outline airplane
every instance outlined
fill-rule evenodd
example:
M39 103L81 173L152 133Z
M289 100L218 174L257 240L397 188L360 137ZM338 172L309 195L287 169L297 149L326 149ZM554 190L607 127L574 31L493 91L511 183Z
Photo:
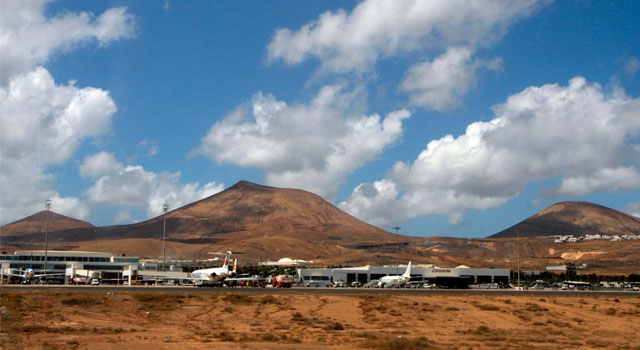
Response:
M42 272L36 273L33 268L28 268L24 270L18 269L9 269L8 272L2 272L2 276L7 276L8 278L17 277L22 279L22 283L28 283L34 280L45 280L49 277L60 276L64 276L66 273L52 273Z
M197 283L203 284L216 282L220 282L227 277L235 275L237 271L237 259L234 260L234 265L233 270L229 271L229 257L226 255L223 265L220 267L215 268L201 269L193 271L188 279ZM229 254L232 252L226 252Z
M411 271L411 262L409 262L406 270L403 275L397 276L385 276L381 277L378 283L378 287L396 287L405 285L409 281L411 277L410 273Z

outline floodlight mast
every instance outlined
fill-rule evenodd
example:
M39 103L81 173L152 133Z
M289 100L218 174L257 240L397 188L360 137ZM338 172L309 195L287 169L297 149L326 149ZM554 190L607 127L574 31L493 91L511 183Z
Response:
M165 271L166 251L166 215L169 208L169 204L164 204L163 207L163 254L162 267L162 271Z
M398 226L396 226L391 228L396 231L397 246L396 244L396 265L397 273L399 276L399 235L398 231L402 228Z
M44 268L45 273L47 269L48 255L48 222L49 212L51 208L52 201L48 198L45 202L46 215L45 224L45 247Z

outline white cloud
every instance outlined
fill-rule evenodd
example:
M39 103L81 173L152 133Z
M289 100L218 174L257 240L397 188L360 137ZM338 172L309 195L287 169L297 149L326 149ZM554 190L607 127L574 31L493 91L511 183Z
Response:
M634 56L632 56L625 64L624 68L627 74L631 76L634 76L640 69L640 59Z
M2 196L0 203L0 225L41 210L45 199L53 199L53 208L56 212L81 219L88 218L89 207L77 198L61 196L51 184L56 179L46 171L49 166L62 164L70 160L85 139L103 134L110 130L112 117L116 110L115 104L106 90L90 87L79 88L72 81L66 85L57 85L48 70L40 66L48 61L52 55L69 50L93 40L103 46L116 39L130 37L133 33L133 17L122 8L111 9L96 18L92 14L67 12L48 18L44 14L47 1L3 1L0 25L0 148L0 161L2 165L0 176L0 189Z
M432 61L428 61L412 66L409 70L405 79L401 85L401 89L411 94L410 101L412 105L429 107L433 109L440 110L457 106L459 100L476 82L476 71L481 68L487 68L493 70L498 69L502 61L498 58L491 61L472 60L472 50L466 47L450 47L447 52Z
M634 216L640 218L640 201L634 201L636 202L631 202L625 205L621 210L622 211L629 214Z
M565 87L554 84L528 88L520 93L509 97L506 103L495 107L496 118L490 121L470 124L464 134L456 138L451 135L431 141L412 164L397 162L384 182L393 184L393 191L388 195L365 196L361 191L356 191L340 206L362 219L390 222L396 219L390 215L400 211L408 219L416 216L434 214L447 215L455 220L468 209L483 209L500 206L520 192L528 182L544 179L562 178L563 184L553 192L569 195L585 194L594 191L611 191L639 188L637 166L640 153L637 145L630 143L640 131L640 98L631 98L618 88L606 96L599 85L586 82L584 78L576 77ZM388 214L373 209L378 207L377 201L399 207Z
M3 222L19 218L33 213L34 208L40 209L40 204L45 198L60 197L49 184L54 178L46 173L46 168L50 165L64 163L70 159L84 139L107 132L110 128L112 115L116 112L116 107L107 91L90 87L80 88L73 85L56 85L48 71L43 68L38 68L32 72L20 75L14 78L7 88L0 87L0 126L2 173L1 177ZM61 208L79 207L71 199L67 198ZM78 213L83 215L87 213L85 208Z
M129 208L125 208L118 212L116 216L114 217L113 222L115 224L127 224L137 222L137 221L133 219L131 215L131 211Z
M298 64L310 57L316 57L321 61L322 70L339 73L370 71L379 59L409 52L419 52L429 49L439 50L450 45L456 46L481 47L489 45L504 35L507 29L515 20L529 15L539 7L539 1L515 1L493 0L482 1L442 0L421 1L415 0L367 0L358 4L351 13L341 10L334 12L329 11L322 14L316 20L305 25L295 32L289 29L278 29L268 47L268 58L272 61L281 59L288 64Z
M128 209L145 210L148 218L154 217L162 213L163 204L168 203L174 209L190 203L210 196L224 189L224 185L210 182L201 187L197 182L184 184L180 183L180 172L172 173L167 172L155 173L147 171L141 166L127 166L110 174L106 174L99 178L93 186L88 189L84 193L91 203L119 206L124 206ZM122 218L123 214L117 217Z
M44 14L48 1L42 0L32 1L2 1L2 20L0 24L0 69L1 73L0 85L4 85L17 75L31 71L35 66L44 64L56 53L67 51L95 39L100 45L105 45L112 41L133 36L135 23L133 16L127 12L125 8L111 8L96 18L93 14L85 12L77 13L65 12L49 18Z
M378 155L387 147L395 142L402 133L402 120L411 116L407 110L401 110L390 113L384 118L376 114L367 116L357 111L356 105L363 99L360 91L345 92L343 85L324 86L309 105L301 104L289 105L269 95L257 94L253 99L251 112L241 107L213 126L202 140L202 146L196 151L218 162L226 162L242 166L258 167L266 172L266 182L273 186L304 188L332 200L339 186L350 173Z
M105 151L85 157L84 162L79 168L80 172L83 177L95 178L98 177L119 171L123 168L123 164L117 161L112 153L104 152Z
M578 196L601 190L616 191L635 189L640 188L640 173L635 167L620 167L618 168L605 168L588 175L583 175L572 177L562 179L562 183L555 192L558 196Z

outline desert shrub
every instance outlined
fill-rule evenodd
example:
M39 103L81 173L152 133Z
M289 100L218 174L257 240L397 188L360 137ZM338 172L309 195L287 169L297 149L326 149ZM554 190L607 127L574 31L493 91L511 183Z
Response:
M61 301L62 304L66 306L88 305L94 304L98 301L88 296L89 295L82 295L84 296L80 296L63 299Z
M279 300L278 300L272 295L266 295L266 296L262 298L261 303L264 304L277 304L277 305L281 304Z
M225 342L231 342L235 340L235 339L229 332L225 331L222 331L215 335L215 337L219 340Z
M554 325L558 327L570 327L570 324L566 322L563 322L559 320L553 319L547 319L546 323Z
M253 300L248 294L232 293L227 293L221 298L225 301L232 303L241 304L239 303L245 304L253 302Z
M344 330L344 326L339 322L331 322L325 326L324 329L329 330Z
M618 309L612 308L608 308L610 309L605 310L605 314L610 316L614 316L616 314L617 310Z
M496 311L500 310L497 306L488 304L476 303L474 303L472 304L481 310L486 311Z
M525 310L535 312L548 311L548 309L537 304L533 303L526 303Z
M235 311L235 309L231 307L227 306L222 309L222 310L227 313L234 313Z
M271 333L265 333L259 336L262 341L278 341L278 337L275 335Z
M485 334L490 332L490 330L487 326L481 325L475 331L476 334Z
M368 340L363 343L363 347L368 348L382 350L418 350L429 349L431 345L428 339L424 337L417 338L413 338L395 337L397 338L383 339L376 339Z
M184 295L180 294L166 293L157 293L148 292L144 293L137 293L132 296L139 302L150 303L170 302L173 303L182 303L183 301Z
M310 323L309 319L305 317L299 312L295 312L292 316L291 320L295 322L303 323L308 324Z

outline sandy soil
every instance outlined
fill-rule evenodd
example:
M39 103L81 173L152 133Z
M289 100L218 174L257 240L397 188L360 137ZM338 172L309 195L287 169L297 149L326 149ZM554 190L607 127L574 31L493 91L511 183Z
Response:
M640 349L640 296L636 294L626 297L543 296L423 295L419 296L383 295L327 295L317 294L291 295L207 294L100 292L4 292L1 296L1 318L0 349L221 349L337 349L352 348L397 349Z

